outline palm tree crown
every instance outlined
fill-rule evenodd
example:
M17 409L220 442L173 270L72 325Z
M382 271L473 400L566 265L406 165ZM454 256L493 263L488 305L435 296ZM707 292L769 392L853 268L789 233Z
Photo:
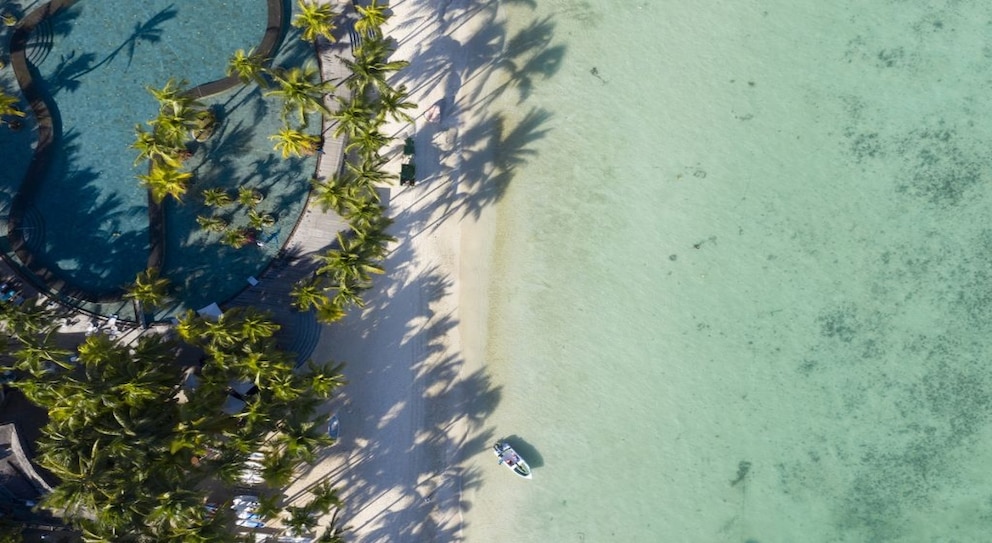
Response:
M242 82L246 84L253 81L260 86L266 86L267 82L264 76L266 59L263 57L254 53L254 49L249 49L247 52L242 49L238 49L229 61L226 73L229 76L237 75Z
M330 113L323 102L323 98L326 93L333 91L333 84L319 79L320 75L315 65L309 64L302 68L294 67L287 70L277 70L273 72L278 87L265 93L266 96L277 96L284 101L283 117L295 112L299 117L299 123L305 126L307 123L306 114L312 112Z
M323 37L331 41L336 41L333 35L334 28L333 19L335 15L330 4L316 1L310 2L303 0L298 0L299 12L292 21L292 26L302 29L301 38L306 41L315 41L319 37Z
M355 6L360 16L354 25L356 31L363 35L382 36L382 31L381 27L388 21L389 16L386 12L388 5L379 5L377 0L373 0L368 6Z

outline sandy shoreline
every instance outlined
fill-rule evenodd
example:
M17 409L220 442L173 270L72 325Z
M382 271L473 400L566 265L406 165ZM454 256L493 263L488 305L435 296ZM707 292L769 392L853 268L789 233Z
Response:
M498 399L499 391L489 382L483 368L488 257L491 240L492 190L485 182L494 171L497 138L484 137L499 121L478 107L493 80L493 43L484 34L497 18L497 2L406 0L392 5L393 17L384 31L400 45L393 58L412 61L392 84L405 84L417 106L415 125L393 123L386 131L397 135L390 170L397 172L403 136L415 137L418 184L414 187L391 186L388 190L388 214L396 220L389 232L398 239L384 265L387 272L366 295L367 307L324 329L312 358L346 361L347 388L326 407L341 416L341 440L289 489L291 500L319 481L329 480L339 487L346 506L339 518L350 527L349 541L464 541L465 490L479 487L480 471L464 461L485 451L492 437L482 423ZM427 123L422 115L432 104L441 104L442 117L439 123Z

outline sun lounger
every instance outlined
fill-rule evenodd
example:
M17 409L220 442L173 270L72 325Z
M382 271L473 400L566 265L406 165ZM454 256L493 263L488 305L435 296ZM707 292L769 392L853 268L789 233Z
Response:
M400 182L401 186L413 186L415 183L415 165L411 163L401 164Z

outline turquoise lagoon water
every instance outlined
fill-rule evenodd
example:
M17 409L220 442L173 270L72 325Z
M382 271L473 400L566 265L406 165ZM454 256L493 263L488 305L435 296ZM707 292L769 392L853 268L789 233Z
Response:
M27 52L55 105L60 125L55 157L32 208L27 211L25 238L39 259L75 287L98 293L112 292L133 281L148 259L147 196L135 176L147 171L147 163L134 164L134 126L154 118L158 106L145 87L161 88L171 77L193 87L224 77L227 61L236 49L256 48L265 31L267 10L265 1L148 1L125 3L82 0L39 27L32 35ZM213 137L198 146L187 164L196 176L183 202L166 201L166 242L163 272L175 285L176 304L165 313L227 300L245 286L247 276L259 274L282 246L302 210L315 158L282 160L273 150L267 136L278 131L280 106L275 98L263 98L255 85L232 89L200 101L216 113L219 121ZM266 246L231 249L218 243L218 235L201 232L195 222L197 215L208 214L199 195L203 189L221 185L233 193L238 185L259 189L267 196L258 210L275 215L277 225L261 235ZM291 30L274 60L275 65L297 65L314 60L312 50ZM128 310L111 304L89 308L111 314ZM244 221L244 210L227 209L233 225Z
M488 421L496 435L515 434L538 465L530 483L488 470L466 526L468 541L561 542L732 542L987 541L992 529L992 251L992 90L992 5L976 1L703 2L563 0L535 3L502 2L507 40L540 20L548 31L539 39L518 39L506 53L517 66L547 66L548 73L517 74L496 105L517 137L504 143L502 161L520 160L496 208L498 227L490 290L488 367L503 396Z

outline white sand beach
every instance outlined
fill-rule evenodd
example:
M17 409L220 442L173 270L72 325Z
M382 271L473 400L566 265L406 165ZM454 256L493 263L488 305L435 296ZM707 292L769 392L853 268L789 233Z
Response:
M416 143L417 186L391 186L387 192L388 213L396 220L390 231L397 240L384 266L387 271L366 295L367 307L324 329L312 358L347 362L345 374L350 384L327 407L341 416L341 439L289 489L289 497L304 496L307 488L327 479L339 487L346 506L339 519L350 527L349 540L359 542L392 541L463 541L464 490L478 486L480 474L465 461L486 451L492 436L483 421L498 399L498 392L486 377L481 358L484 349L488 255L491 242L494 193L488 180L499 175L494 160L500 123L484 109L489 89L501 87L491 61L503 47L487 33L497 17L497 2L409 0L392 3L393 17L384 31L400 45L393 58L412 62L392 83L406 86L417 106L414 125L396 123L388 128L396 137L390 171L398 172L403 138L413 136ZM439 121L431 124L423 116L435 104L442 110Z

